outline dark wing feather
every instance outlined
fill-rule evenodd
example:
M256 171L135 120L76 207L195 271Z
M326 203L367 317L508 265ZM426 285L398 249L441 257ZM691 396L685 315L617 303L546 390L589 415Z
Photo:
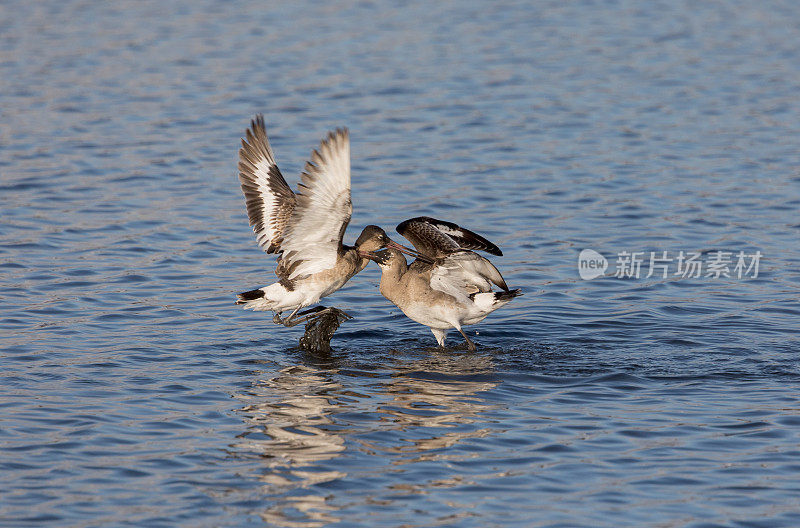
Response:
M434 225L425 221L425 217L420 217L407 220L399 224L395 230L412 243L416 250L424 255L435 259L444 257L460 250L461 248L455 240L440 230Z
M239 151L239 178L246 201L246 206L250 224L257 237L258 243L267 253L280 252L284 233L289 219L295 209L296 197L286 182L276 164L266 133L263 116L259 114L251 122L251 126L246 132L246 138L242 140L242 146Z
M493 255L502 256L502 252L496 245L479 235L453 223L428 217L417 217L405 221L397 226L397 231L412 243L418 251L434 258L440 258L461 249L472 250L481 250Z

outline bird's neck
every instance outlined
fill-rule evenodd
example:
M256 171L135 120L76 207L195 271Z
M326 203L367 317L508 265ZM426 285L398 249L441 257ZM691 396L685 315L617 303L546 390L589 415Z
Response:
M369 259L366 259L359 256L357 247L352 246L342 245L343 251L346 258L350 260L353 264L355 274L359 273L364 270L369 263Z
M389 300L394 301L396 296L402 293L401 281L408 268L407 264L404 259L393 261L391 265L382 268L382 272L380 284L380 293Z

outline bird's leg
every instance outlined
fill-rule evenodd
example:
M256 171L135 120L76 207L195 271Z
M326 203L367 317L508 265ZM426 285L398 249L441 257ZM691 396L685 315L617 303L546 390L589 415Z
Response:
M332 313L342 320L342 321L352 319L352 316L340 309L333 307L329 307L317 306L317 307L310 309L300 313L299 315L309 314L306 319L309 320L320 317L328 313Z
M440 348L445 348L445 338L447 331L442 329L430 328L435 337Z
M285 326L289 327L293 326L298 323L291 324L291 320L297 313L300 310L301 306L298 306L287 318L281 319L280 317L280 313L276 313L273 318L273 322L276 324L282 324Z
M350 315L339 309L333 307L329 308L322 306L317 306L315 307L297 314L297 310L288 318L283 320L283 324L288 327L292 327L296 325L319 317L327 313L334 313L343 320L352 319ZM293 319L296 315L297 319Z
M308 312L303 312L298 315L299 307L294 310L290 316L282 321L282 324L287 327L293 327L307 320L307 316L305 317L299 317L304 314Z
M475 351L476 347L474 343L470 340L463 330L459 327L457 329L465 339L469 350L471 351Z

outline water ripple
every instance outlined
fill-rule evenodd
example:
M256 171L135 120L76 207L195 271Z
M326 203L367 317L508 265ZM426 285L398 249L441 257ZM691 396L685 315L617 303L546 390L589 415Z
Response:
M234 9L215 0L169 3L11 2L0 7L14 16L0 17L0 145L0 414L0 526L651 526L800 526L797 480L799 389L797 288L798 124L797 14L793 4L565 4L509 5L360 3L347 9L322 5L241 3ZM438 350L429 331L406 318L377 293L378 271L372 266L330 300L354 315L335 336L333 354L311 355L295 348L301 330L276 329L264 314L241 311L232 302L235 293L269 281L271 261L253 243L236 178L236 150L243 128L255 112L265 112L282 172L293 182L310 150L330 127L345 125L352 131L354 217L345 240L371 222L390 228L411 215L439 216L478 230L501 246L505 255L495 261L509 283L527 294L468 331L480 347L472 354L451 334L449 350ZM588 247L615 261L618 252L762 252L758 278L579 278L576 259Z

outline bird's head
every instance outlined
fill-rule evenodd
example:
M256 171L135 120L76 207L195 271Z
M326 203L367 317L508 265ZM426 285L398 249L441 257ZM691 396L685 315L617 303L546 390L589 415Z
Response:
M372 225L368 225L363 230L355 243L356 248L360 254L384 248L391 242L383 229L378 226Z
M387 247L376 251L365 252L365 257L377 263L381 268L390 267L397 263L406 263L405 258L401 252L396 249Z
M415 250L397 243L390 239L381 227L373 225L367 225L364 229L356 241L355 246L360 257L373 260L370 253L378 251L382 249L389 248L393 249L401 253L405 253L416 257L419 254Z

